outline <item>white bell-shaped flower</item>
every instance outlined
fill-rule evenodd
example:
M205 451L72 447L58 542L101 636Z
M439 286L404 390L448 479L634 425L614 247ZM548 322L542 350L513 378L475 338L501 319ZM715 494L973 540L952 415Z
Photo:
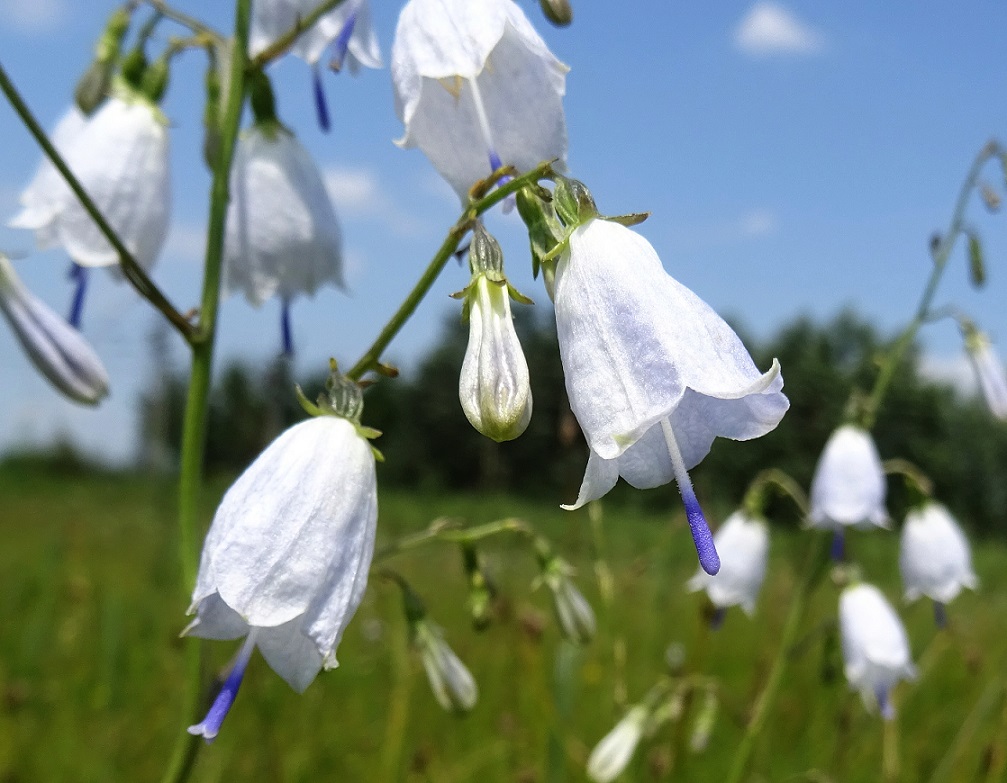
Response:
M649 717L649 710L644 705L634 705L606 736L602 738L592 751L587 761L587 773L590 779L596 783L609 783L617 778L627 767L642 737L644 728Z
M95 405L109 393L109 378L101 360L81 333L65 321L42 301L33 295L18 278L9 260L0 254L0 308L28 357L43 376L65 395L78 402Z
M721 561L720 571L715 575L711 575L700 569L687 583L687 589L691 591L705 590L711 602L720 610L739 604L748 615L754 614L758 594L765 578L769 547L768 529L764 521L750 517L742 509L732 513L714 535L714 542Z
M712 539L686 472L705 457L717 436L746 441L774 430L789 406L778 362L761 374L736 333L705 302L666 273L651 243L622 224L594 218L574 230L556 265L554 302L559 344L570 404L590 447L589 463L574 509L609 492L621 476L633 486L644 490L677 480L704 571L715 573L719 567Z
M887 720L895 715L889 698L892 687L902 679L913 679L917 674L912 662L907 636L903 625L891 605L877 588L869 584L861 583L846 587L840 596L839 611L840 632L846 675L851 687L861 692L867 706L876 706Z
M942 504L929 501L919 508L915 508L908 513L901 533L900 550L900 564L906 600L913 601L924 595L939 603L946 604L955 598L963 587L974 590L978 585L978 579L972 568L970 547L965 535L949 512Z
M311 295L326 282L343 288L341 232L335 211L316 165L307 151L292 134L274 120L256 123L242 134L237 144L232 167L224 253L225 281L227 291L241 290L250 303L257 306L276 295L287 303L301 293Z
M400 14L392 51L391 69L398 114L405 126L404 136L396 143L405 148L419 147L464 202L471 186L505 163L525 171L546 160L565 160L567 143L562 100L567 69L552 53L513 0L409 0Z
M969 357L975 370L981 392L992 414L998 419L1007 420L1007 374L1003 363L994 351L988 337L980 331L973 329L966 333L965 343Z
M427 619L422 619L413 624L413 642L419 651L432 692L442 708L450 712L468 712L474 707L478 699L478 687L470 671L447 643L440 628Z
M197 615L186 633L202 638L224 640L248 636L231 677L204 721L189 730L212 740L232 702L252 648L257 646L269 665L297 692L304 691L321 669L337 667L336 650L344 631L363 597L373 551L377 511L375 460L371 447L356 423L335 415L322 415L293 426L278 437L235 482L222 499L205 540L190 612Z
M72 112L58 124L55 136L57 146L67 164L137 262L146 269L152 268L163 245L169 221L171 198L168 138L166 120L154 102L121 86L94 115L83 121ZM69 188L51 165L41 164L31 184L21 194L22 210L8 223L12 227L35 230L37 244L43 248L61 246L78 265L89 267L118 265L118 255Z
M381 69L382 61L379 46L372 25L368 0L346 0L324 15L308 30L301 33L291 47L289 52L313 65L319 62L328 47L333 44L333 63L337 68L347 67L354 75L362 67ZM254 0L249 33L249 56L254 58L319 6L318 0Z
M840 530L844 526L865 527L871 526L889 527L889 517L885 507L886 481L879 454L869 433L858 425L846 424L836 429L829 438L818 461L812 481L810 523L814 527Z

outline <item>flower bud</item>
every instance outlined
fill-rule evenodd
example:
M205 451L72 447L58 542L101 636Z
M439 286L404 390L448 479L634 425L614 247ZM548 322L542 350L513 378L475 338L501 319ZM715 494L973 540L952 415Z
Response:
M560 557L554 557L543 566L543 580L551 593L556 617L564 637L577 644L584 645L592 640L596 632L596 619L591 606L571 578L574 569Z
M444 639L441 630L428 619L422 618L412 624L413 642L420 653L430 686L439 704L446 710L452 712L467 712L473 708L478 698L478 689L475 681L468 669L453 651Z
M572 21L573 15L571 6L568 0L540 0L540 5L543 13L550 22L559 27L568 26Z
M468 580L469 590L467 602L474 629L480 632L488 627L491 621L491 605L496 592L496 587L487 574L479 552L473 544L463 544L462 549L463 563Z
M992 414L998 419L1007 420L1007 375L1002 362L993 350L992 345L988 337L971 324L965 324L963 328L966 349L975 370L981 391Z
M101 360L81 334L26 288L17 277L8 259L0 254L0 308L32 363L63 394L80 403L95 405L108 394L109 379Z
M636 705L630 709L616 725L595 747L590 754L587 765L587 774L596 783L608 783L616 779L627 767L643 734L643 730L649 715L648 709L642 705Z

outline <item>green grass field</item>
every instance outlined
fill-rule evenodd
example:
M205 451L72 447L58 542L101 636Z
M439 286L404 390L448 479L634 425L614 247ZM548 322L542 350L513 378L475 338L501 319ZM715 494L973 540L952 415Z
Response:
M480 702L466 718L445 714L433 700L418 659L408 648L398 588L376 577L339 650L340 669L321 675L303 696L296 695L256 657L219 739L199 756L194 781L525 781L585 781L584 764L590 749L664 672L668 645L684 645L686 673L716 678L719 709L706 752L692 753L688 742L701 697L684 702L684 717L645 740L622 780L720 781L726 773L752 701L773 658L807 533L774 531L770 572L753 620L733 609L720 631L705 631L704 598L684 592L683 584L695 569L695 554L677 505L661 515L605 506L603 556L613 576L613 606L603 607L595 574L595 545L587 514L506 497L385 495L380 498L379 546L442 515L461 516L473 524L516 515L538 527L578 567L577 581L599 614L599 635L589 647L579 650L560 640L546 591L529 589L538 567L516 538L493 538L482 549L501 590L493 624L483 632L472 631L465 606L466 586L457 547L438 543L387 562L413 584L480 685ZM0 782L158 780L181 726L183 647L197 642L179 639L187 601L176 579L173 483L107 476L49 476L10 470L0 473ZM1007 667L1007 545L985 541L974 548L981 591L960 597L951 607L951 631L936 632L928 604L898 605L922 676L897 690L901 781L994 781L1007 775L1007 701L1002 688ZM828 579L818 587L766 734L758 745L752 781L879 781L883 722L867 712L845 683L832 631L838 591ZM896 534L857 534L850 544L867 575L895 602L900 596ZM211 642L212 665L224 667L236 645ZM206 520L226 485L217 481L205 493Z

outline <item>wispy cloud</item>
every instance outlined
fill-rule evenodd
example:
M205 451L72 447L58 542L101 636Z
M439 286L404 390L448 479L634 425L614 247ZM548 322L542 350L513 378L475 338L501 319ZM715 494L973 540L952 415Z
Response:
M818 53L823 49L825 41L823 34L798 19L784 7L770 0L761 0L756 2L735 29L734 38L735 46L745 54L760 56L783 55L808 55Z
M776 232L778 225L776 215L768 209L754 209L742 215L737 224L741 234L746 237L755 238L769 236Z
M19 33L31 35L50 32L67 23L73 6L66 0L0 0L0 24Z
M374 220L382 222L399 235L412 236L423 230L418 218L410 214L388 195L376 172L370 169L331 166L323 170L323 180L341 218L352 220Z

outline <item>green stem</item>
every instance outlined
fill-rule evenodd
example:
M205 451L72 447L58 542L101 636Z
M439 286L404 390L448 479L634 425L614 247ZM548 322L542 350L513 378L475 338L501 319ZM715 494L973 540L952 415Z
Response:
M899 744L898 715L883 721L882 746L882 778L885 783L897 783L901 775Z
M957 734L930 778L930 783L940 783L952 779L955 771L959 769L959 759L964 749L969 746L982 723L1004 695L1004 681L997 676L989 681L977 700L973 708L963 722Z
M323 16L339 6L345 0L326 0L304 17L298 19L294 26L278 38L269 46L250 61L250 65L257 69L260 69L276 58L282 56L296 41L302 34L308 30Z
M741 742L733 760L727 783L740 783L747 771L759 737L765 727L770 711L780 687L807 604L827 560L830 531L816 531L807 553L801 579L794 594L780 639L780 643L766 682L756 701Z
M965 227L964 219L970 196L976 185L982 168L989 159L999 153L999 145L992 141L977 154L960 188L947 232L940 238L933 253L933 267L912 320L897 339L887 356L870 395L862 410L859 423L866 431L872 428L880 406L897 369L906 352L912 344L920 328L928 319L930 307L952 251Z
M366 373L379 365L381 354L411 316L425 296L447 263L457 251L461 240L470 229L477 218L502 200L526 186L552 175L551 162L543 162L534 168L504 183L487 195L469 204L454 226L450 229L440 248L412 290L369 348L346 375L349 379L358 380ZM505 169L494 174L506 174Z
M187 342L193 343L195 335L193 327L185 317L177 310L149 277L127 248L55 148L1 65L0 66L0 88L21 120L75 195L89 216L93 219L99 230L118 255L122 273L140 295L146 299L166 317Z
M532 539L536 538L534 531L525 521L514 518L508 518L469 528L459 528L453 525L453 520L445 519L438 519L425 530L405 537L384 547L374 555L373 563L377 564L392 557L436 541L443 541L459 544L471 544L501 533L517 533Z
M147 4L165 17L187 28L192 32L204 35L212 38L214 43L219 44L227 43L223 36L211 26L192 16L176 9L163 0L145 0Z
M193 346L190 380L183 429L179 499L179 553L183 588L187 595L194 583L198 564L196 540L199 527L199 503L204 461L212 364L219 301L225 222L228 207L230 169L239 128L245 94L246 59L251 0L237 0L234 39L231 49L230 75L227 97L221 126L220 147L213 173L204 275L199 337ZM203 705L202 644L190 644L187 649L188 661L188 685L185 708L185 725L198 722ZM171 762L163 778L163 783L181 783L189 777L201 740L183 731L179 737Z

